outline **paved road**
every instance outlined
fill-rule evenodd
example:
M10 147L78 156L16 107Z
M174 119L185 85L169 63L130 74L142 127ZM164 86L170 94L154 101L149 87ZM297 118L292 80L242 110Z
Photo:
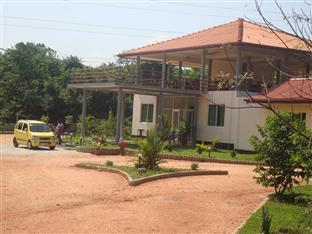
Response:
M245 220L264 199L270 191L256 184L252 177L252 166L230 165L224 164L200 163L200 168L229 170L229 176L204 176L177 178L155 181L134 187L130 187L120 175L72 167L77 162L104 162L111 159L116 164L122 165L133 162L132 157L108 156L102 157L59 149L54 151L44 150L36 150L30 151L25 148L15 148L11 145L12 135L1 135L1 194L2 198L1 215L2 233L149 233L231 233ZM169 160L161 166L186 168L190 167L191 162Z

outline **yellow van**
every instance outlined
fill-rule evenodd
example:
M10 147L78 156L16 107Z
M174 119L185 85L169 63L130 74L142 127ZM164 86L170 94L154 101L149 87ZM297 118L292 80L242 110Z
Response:
M19 120L16 124L14 130L14 134L13 143L14 147L18 147L20 145L18 144L25 145L26 145L28 149L36 148L42 146L48 147L51 149L49 150L54 150L57 142L56 138L47 124L43 122L32 120Z

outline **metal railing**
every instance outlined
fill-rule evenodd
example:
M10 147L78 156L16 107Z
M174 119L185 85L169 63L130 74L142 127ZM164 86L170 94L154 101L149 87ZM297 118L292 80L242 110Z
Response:
M172 73L170 77L166 75L165 79L162 83L162 72L153 70L141 70L139 76L136 75L135 71L125 72L114 69L97 70L87 69L79 69L81 70L76 70L71 73L69 83L72 84L106 83L123 84L129 84L147 86L175 89L192 90L196 91L200 90L200 82L199 75L197 76L186 74L182 74L179 77L176 73ZM203 86L204 90L212 91L221 90L234 90L236 87L226 87L228 86L219 87L218 82L213 79L209 80L205 79ZM249 85L243 84L245 85L240 85L239 90L246 90L254 92L258 92L262 88L258 85L247 84Z

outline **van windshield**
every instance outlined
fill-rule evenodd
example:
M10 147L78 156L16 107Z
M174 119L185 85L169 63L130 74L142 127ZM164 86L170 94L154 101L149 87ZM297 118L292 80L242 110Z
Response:
M37 123L39 124L30 124L30 131L33 132L49 132L51 131L47 124L43 124Z

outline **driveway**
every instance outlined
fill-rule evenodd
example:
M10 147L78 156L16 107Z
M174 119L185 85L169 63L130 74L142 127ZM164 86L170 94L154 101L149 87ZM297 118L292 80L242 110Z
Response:
M253 166L206 163L200 163L200 168L213 169L225 169L229 171L229 176L205 176L174 178L163 180L155 181L134 187L128 186L126 180L119 175L106 172L101 172L73 167L76 162L104 162L111 159L116 164L122 164L133 163L132 158L117 156L97 156L58 148L54 151L44 150L28 150L24 148L14 148L11 143L12 135L0 135L1 147L1 221L3 233L153 233L232 233L261 203L270 191L257 184L253 178ZM190 168L191 162L169 160L161 166Z

